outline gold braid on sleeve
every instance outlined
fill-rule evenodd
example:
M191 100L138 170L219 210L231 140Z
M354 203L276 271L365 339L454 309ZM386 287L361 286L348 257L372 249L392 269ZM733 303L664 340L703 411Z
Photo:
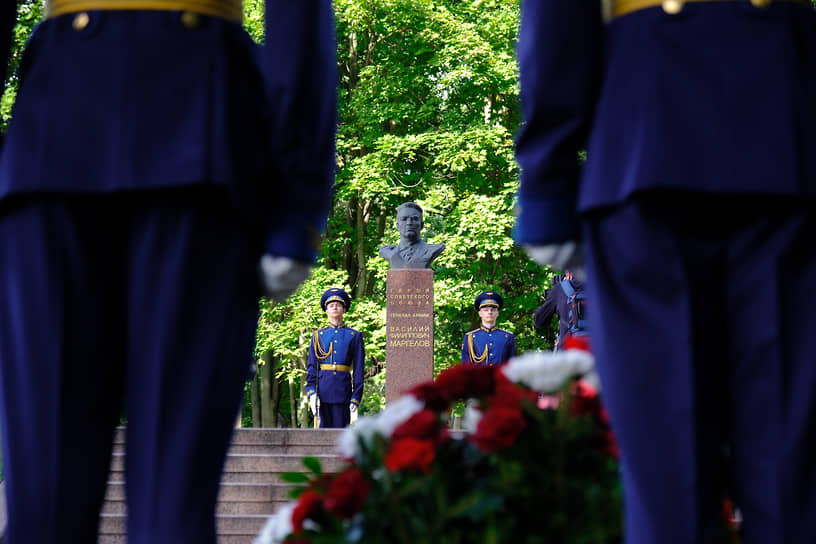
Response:
M330 346L328 350L325 350L320 342L319 331L315 331L313 337L313 341L314 349L316 357L320 360L324 360L332 354L333 350L333 342Z
M477 356L475 352L473 338L473 334L468 332L468 346L471 362L475 364L479 364L483 363L486 359L488 354L488 347L486 344L484 351L481 356Z

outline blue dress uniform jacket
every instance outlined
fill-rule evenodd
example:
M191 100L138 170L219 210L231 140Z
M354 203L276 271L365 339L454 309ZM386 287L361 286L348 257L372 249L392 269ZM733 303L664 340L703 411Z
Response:
M520 243L540 245L578 239L578 214L625 203L631 196L657 190L701 191L706 193L783 195L801 197L816 197L816 153L816 134L805 128L816 124L813 12L808 3L775 1L766 9L754 7L748 0L688 3L674 16L657 7L635 11L604 25L599 0L552 1L524 0L518 49L524 123L517 138L517 155L522 177L515 237ZM588 151L584 168L576 158L582 148Z
M266 0L266 42L257 47L236 21L195 10L231 4L226 0L180 0L189 11L91 10L48 17L33 32L20 66L19 91L0 153L0 423L8 505L7 544L49 544L62 541L95 542L108 471L113 431L123 411L127 418L128 542L132 544L215 544L214 512L219 480L252 356L258 301L257 265L263 252L307 262L313 259L331 198L336 100L336 53L332 6L330 0ZM0 2L0 65L5 69L16 2Z
M810 542L816 540L816 437L813 423L816 412L816 308L789 296L792 287L805 294L816 291L816 211L816 14L809 2L732 0L705 2L615 2L617 14L605 24L597 0L524 0L518 50L524 123L517 140L517 154L522 176L515 238L523 244L544 245L582 239L586 249L587 291L594 304L589 320L604 398L621 451L625 512L625 541L629 544L709 544L720 540L722 499L727 493L742 511L745 542ZM586 148L586 163L575 159ZM623 10L638 3L642 9Z
M363 395L364 362L365 356L363 339L361 333L344 325L340 326L329 325L315 332L310 343L308 357L306 395L317 394L320 402L327 404L340 404L348 408L350 402L359 406Z
M34 29L21 65L19 91L0 159L0 202L13 196L48 193L106 193L209 185L226 188L235 205L260 224L268 253L304 261L313 260L330 205L334 166L334 138L336 119L336 59L332 8L330 0L266 0L265 43L256 46L238 23L210 16L185 17L178 11L91 11L48 18ZM15 18L12 2L3 2L0 29L8 30ZM2 58L7 59L9 34L2 35Z
M483 327L466 333L463 339L461 364L474 365L485 364L489 366L497 365L505 362L515 355L515 338L514 334L496 327L489 329Z

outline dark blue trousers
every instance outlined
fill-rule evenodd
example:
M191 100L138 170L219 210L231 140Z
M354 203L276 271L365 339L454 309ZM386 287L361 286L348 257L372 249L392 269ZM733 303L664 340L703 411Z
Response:
M604 396L621 449L625 494L625 528L627 544L689 544L718 542L723 497L729 493L743 513L746 544L789 544L816 541L816 252L816 206L807 200L676 194L637 199L626 205L589 218L583 226L588 246L588 295L592 301L591 327Z
M0 217L0 406L8 500L8 544L95 543L99 511L107 480L112 434L122 412L127 416L128 544L214 544L214 508L222 465L242 396L244 382L251 359L257 315L256 266L260 250L260 238L225 205L226 195L218 191L188 189L123 195L30 198L26 201L6 202Z
M320 424L320 428L342 428L347 427L350 423L350 414L349 403L321 403L319 404Z

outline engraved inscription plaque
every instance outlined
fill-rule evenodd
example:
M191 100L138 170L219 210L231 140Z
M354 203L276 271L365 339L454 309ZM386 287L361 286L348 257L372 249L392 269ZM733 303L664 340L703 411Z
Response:
M387 324L386 335L386 403L396 400L401 394L415 385L433 379L433 271L429 269L392 269L387 272L386 315Z

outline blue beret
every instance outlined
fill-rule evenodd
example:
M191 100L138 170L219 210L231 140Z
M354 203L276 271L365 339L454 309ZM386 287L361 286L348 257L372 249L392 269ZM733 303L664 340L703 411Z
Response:
M492 291L486 291L479 294L475 299L474 306L477 311L486 306L492 306L502 310L503 306L503 298L499 293Z
M320 305L322 310L325 311L328 303L334 301L342 302L347 312L349 310L351 303L351 298L345 290L338 288L331 288L324 292L321 298Z

